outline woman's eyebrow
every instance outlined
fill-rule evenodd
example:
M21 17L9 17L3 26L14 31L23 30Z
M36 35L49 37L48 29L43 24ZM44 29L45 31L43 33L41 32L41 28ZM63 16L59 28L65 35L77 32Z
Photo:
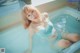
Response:
M32 14L34 11L35 10L32 10Z

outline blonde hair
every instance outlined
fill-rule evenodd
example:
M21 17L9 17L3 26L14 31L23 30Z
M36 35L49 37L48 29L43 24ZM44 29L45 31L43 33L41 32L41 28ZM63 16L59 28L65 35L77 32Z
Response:
M22 14L23 20L25 29L29 27L32 21L27 18L26 15L26 10L29 8L35 9L35 11L39 14L40 14L39 10L36 8L30 5L26 5L23 7Z

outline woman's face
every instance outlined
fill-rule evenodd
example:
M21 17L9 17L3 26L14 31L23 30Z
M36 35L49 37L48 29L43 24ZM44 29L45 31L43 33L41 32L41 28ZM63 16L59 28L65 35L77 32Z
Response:
M35 22L37 19L38 21L38 19L40 16L40 12L36 9L35 8L30 6L31 7L27 7L25 11L26 17L30 20Z

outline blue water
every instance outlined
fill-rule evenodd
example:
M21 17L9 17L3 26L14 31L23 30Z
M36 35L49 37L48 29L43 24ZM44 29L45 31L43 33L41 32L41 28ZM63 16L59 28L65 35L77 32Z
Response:
M53 24L56 25L57 22L58 23L62 21L62 19L65 19L66 23L65 22L66 27L65 25L65 31L72 33L76 33L80 34L80 21L79 21L74 17L68 14L62 14L58 16L56 16L56 17L52 19ZM54 26L56 27L58 26Z
M3 32L1 32L0 37L0 48L5 48L6 49L6 53L22 53L27 49L29 44L27 43L29 43L28 39L28 35L26 34L28 34L26 30L20 25L15 27L14 27Z
M58 29L57 25L55 24L62 22L62 19L66 19L65 28L64 26L65 30L65 33L69 32L70 33L76 33L80 34L80 22L76 20L76 18L70 15L66 14L62 14L57 16L56 17L51 19L52 23L53 23L54 27L57 31L58 33L58 37L56 41L60 40L61 38L60 37L60 33L61 33ZM60 52L59 53L63 50L61 50L62 48L57 47L56 42L54 43L53 44L54 47L52 49L50 46L50 42L46 41L46 39L45 38L48 36L45 34L44 35L42 34L39 34L38 38L36 35L34 39L35 41L35 39L39 41L38 42L34 41L33 49L33 53L44 53L44 52L49 53L58 53L59 50ZM41 39L40 36L41 35L43 35L44 38L45 39ZM63 25L62 24L62 26L63 26ZM80 47L80 46L79 45L79 47ZM39 51L40 51L41 52L39 52ZM46 36L46 37L45 37L45 36Z
M24 53L29 47L29 42L28 31L24 29L22 25L17 25L19 26L16 26L7 30L0 32L0 48L5 48L6 49L6 53ZM69 14L68 14L64 13L66 14L63 13L58 15L54 17L53 15L56 15L53 13L52 12L52 17L51 14L48 16L51 16L52 18L51 19L52 22L55 26L54 26L56 29L56 25L55 25L56 23L61 21L61 19L65 18L66 20L66 25L65 23L66 27L65 25L65 31L67 31L71 33L79 33L80 35L80 22L77 21L74 16L73 16ZM32 53L55 53L55 50L54 52L53 48L50 47L50 43L47 41L45 40L47 39L43 39L40 37L41 36L35 35L33 39L33 46L32 50L33 48ZM45 36L46 35L42 36L45 37ZM41 35L43 34L38 34Z

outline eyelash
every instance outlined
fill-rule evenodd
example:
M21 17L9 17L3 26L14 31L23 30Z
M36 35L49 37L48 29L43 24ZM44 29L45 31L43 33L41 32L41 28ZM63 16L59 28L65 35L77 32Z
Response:
M33 14L34 11L30 12ZM29 14L28 17L30 16Z
M29 14L28 17L30 16Z
M32 13L34 12L33 10Z

